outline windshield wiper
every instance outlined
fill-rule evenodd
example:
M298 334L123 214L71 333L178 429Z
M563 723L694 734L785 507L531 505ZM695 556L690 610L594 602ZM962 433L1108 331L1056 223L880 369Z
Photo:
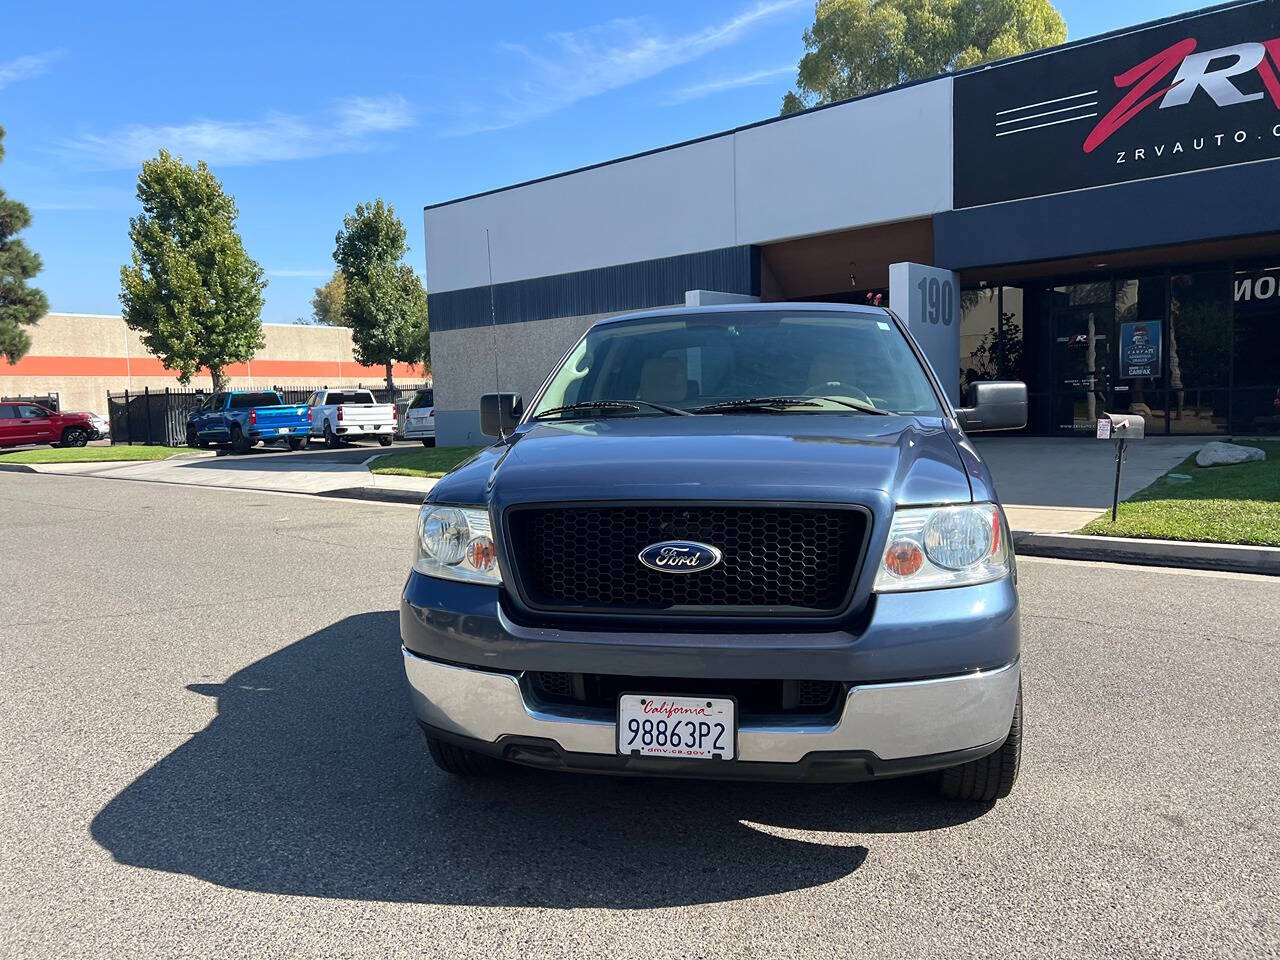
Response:
M619 400L602 399L576 402L571 404L554 407L543 411L531 418L535 420L561 413L595 409L605 410L638 411L643 407L655 409L667 415L684 416L691 415L689 411L666 405L638 399L625 401Z
M858 411L878 415L888 415L889 411L885 411L860 401L849 399L825 396L767 396L715 403L694 408L694 413L706 413L762 410L781 413L784 409L795 407L821 407L821 400L833 403Z

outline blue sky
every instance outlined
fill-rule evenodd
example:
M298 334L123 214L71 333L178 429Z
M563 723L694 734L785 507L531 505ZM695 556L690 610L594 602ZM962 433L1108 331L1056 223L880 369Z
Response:
M267 272L265 322L309 318L312 290L332 272L333 235L355 203L383 196L407 223L411 264L422 273L422 205L698 136L775 115L803 50L801 33L812 17L812 0L705 0L701 3L656 2L629 8L582 2L534 4L395 4L309 3L305 8L259 0L253 3L22 4L8 13L0 42L0 122L7 130L0 188L31 207L36 221L24 236L46 265L38 280L56 312L117 313L119 267L128 257L127 220L137 209L133 188L140 162L164 145L191 162L206 159L238 202L245 247ZM1205 5L1175 0L1060 0L1071 40Z

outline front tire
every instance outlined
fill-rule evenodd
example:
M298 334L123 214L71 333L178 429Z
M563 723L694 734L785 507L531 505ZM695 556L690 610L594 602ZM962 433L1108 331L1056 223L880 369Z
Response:
M291 451L298 451L307 448L309 445L309 438L304 438L296 439L288 439L288 446Z
M940 771L938 788L943 797L953 800L990 803L1009 795L1019 774L1022 736L1022 694L1020 685L1009 733L1003 745L993 753L979 759Z
M422 445L429 448L434 447L436 443L434 438L423 438L421 441Z
M87 445L89 437L88 432L84 429L72 427L65 430L61 437L60 447L73 448L83 447Z
M380 446L386 447L392 445L392 438L388 436L380 436L378 439Z
M429 752L435 765L441 770L452 775L462 777L486 777L502 772L506 765L495 759L455 745L426 734L426 739Z

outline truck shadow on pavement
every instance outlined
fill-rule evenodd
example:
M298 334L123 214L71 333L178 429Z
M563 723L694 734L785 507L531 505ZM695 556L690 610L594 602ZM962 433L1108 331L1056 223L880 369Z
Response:
M211 724L123 789L92 821L92 837L123 864L190 875L230 888L284 894L401 902L552 907L660 907L725 901L817 886L850 875L872 854L847 834L930 830L966 822L989 808L943 803L914 781L824 786L602 778L529 771L491 780L460 781L435 770L409 710L398 646L398 614L384 611L348 617L244 668L222 684L192 684L193 693L218 697L218 714Z

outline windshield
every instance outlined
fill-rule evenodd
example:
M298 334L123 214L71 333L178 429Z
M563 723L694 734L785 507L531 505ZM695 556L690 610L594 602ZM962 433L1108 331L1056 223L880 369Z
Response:
M940 405L924 370L898 328L884 315L829 311L717 312L600 325L589 330L554 374L531 416L536 417L566 406L583 405L579 410L556 412L556 417L639 416L663 415L659 409L634 403L608 407L585 406L594 401L637 401L698 413L702 407L768 398L772 412L859 415L858 405L895 413L942 416ZM780 398L807 398L814 402L792 404L775 402ZM726 413L724 406L705 412Z

